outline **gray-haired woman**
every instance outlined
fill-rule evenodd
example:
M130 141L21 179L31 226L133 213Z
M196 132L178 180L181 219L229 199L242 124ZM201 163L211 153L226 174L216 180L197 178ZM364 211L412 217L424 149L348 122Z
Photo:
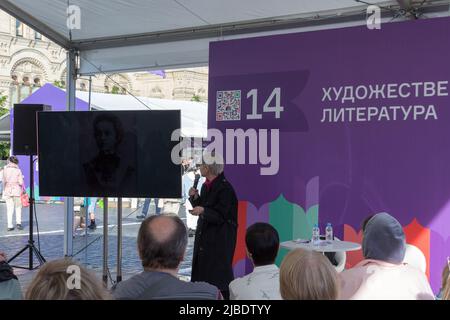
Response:
M202 186L200 196L197 189L192 188L188 191L193 208L190 213L199 217L197 224L194 247L192 269L191 281L205 281L218 287L225 299L229 298L228 284L234 279L232 266L232 262L235 249L237 233L237 221L238 201L234 189L226 179L223 173L223 161L219 160L219 157L204 157L204 162L200 166L201 175L206 178Z

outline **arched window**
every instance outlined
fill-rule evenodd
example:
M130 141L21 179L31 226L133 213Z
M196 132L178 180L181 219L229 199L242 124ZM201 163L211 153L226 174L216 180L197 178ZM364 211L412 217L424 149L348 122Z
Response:
M13 66L11 72L11 76L12 80L11 85L10 99L12 104L18 103L30 95L42 85L42 82L45 82L46 77L46 73L44 68L41 62L36 59L30 58L25 58L16 62Z

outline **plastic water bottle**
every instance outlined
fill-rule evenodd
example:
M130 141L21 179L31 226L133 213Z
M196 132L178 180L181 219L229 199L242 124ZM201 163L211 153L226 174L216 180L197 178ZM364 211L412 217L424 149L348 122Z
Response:
M314 245L318 245L320 242L320 230L318 224L315 224L312 230L312 244Z
M333 231L332 224L330 223L328 223L325 230L325 240L328 242L332 242L334 240L333 235Z

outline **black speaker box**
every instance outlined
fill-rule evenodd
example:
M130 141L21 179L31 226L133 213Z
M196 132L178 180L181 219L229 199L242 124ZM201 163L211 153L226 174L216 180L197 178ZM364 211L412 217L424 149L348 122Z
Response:
M37 112L42 111L50 111L52 107L42 104L14 104L13 127L13 155L37 155Z

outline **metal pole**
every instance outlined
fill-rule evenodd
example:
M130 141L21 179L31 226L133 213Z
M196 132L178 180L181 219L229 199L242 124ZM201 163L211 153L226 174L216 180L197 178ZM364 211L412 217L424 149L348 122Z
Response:
M74 209L74 201L73 197L66 197L65 199L64 208L65 212L64 219L64 256L73 256L73 241ZM75 99L76 83L76 53L73 49L67 52L67 85L66 89L67 103L67 111L75 111L76 97Z
M85 231L84 229L85 237L85 251L84 249L85 257L85 262L83 262L87 265L88 256L87 251L88 253L88 224L87 226L89 215L89 198L85 198L84 202L85 208ZM80 225L81 223L83 221L80 221Z
M34 242L33 237L33 230L34 232L33 223L33 215L34 197L33 193L34 187L34 175L33 156L31 155L29 156L30 166L30 189L29 210L29 230L30 228L29 237L29 270L33 270L33 252L32 247Z
M108 275L108 198L104 197L103 200L104 205L103 214L103 274L102 278L104 283L104 286L107 287Z
M117 277L116 279L117 283L121 281L122 281L122 198L118 198L117 209Z
M89 199L89 205L87 202L87 208L85 216L85 248L86 246L85 253L85 264L87 264L88 258L88 248L87 250L88 242L88 228L87 224L90 218L89 208L90 206L90 201L92 201L92 199ZM88 107L88 111L91 111L91 96L92 82L92 78L90 75L89 80L89 92ZM93 206L94 208L94 213L95 211L95 202Z

